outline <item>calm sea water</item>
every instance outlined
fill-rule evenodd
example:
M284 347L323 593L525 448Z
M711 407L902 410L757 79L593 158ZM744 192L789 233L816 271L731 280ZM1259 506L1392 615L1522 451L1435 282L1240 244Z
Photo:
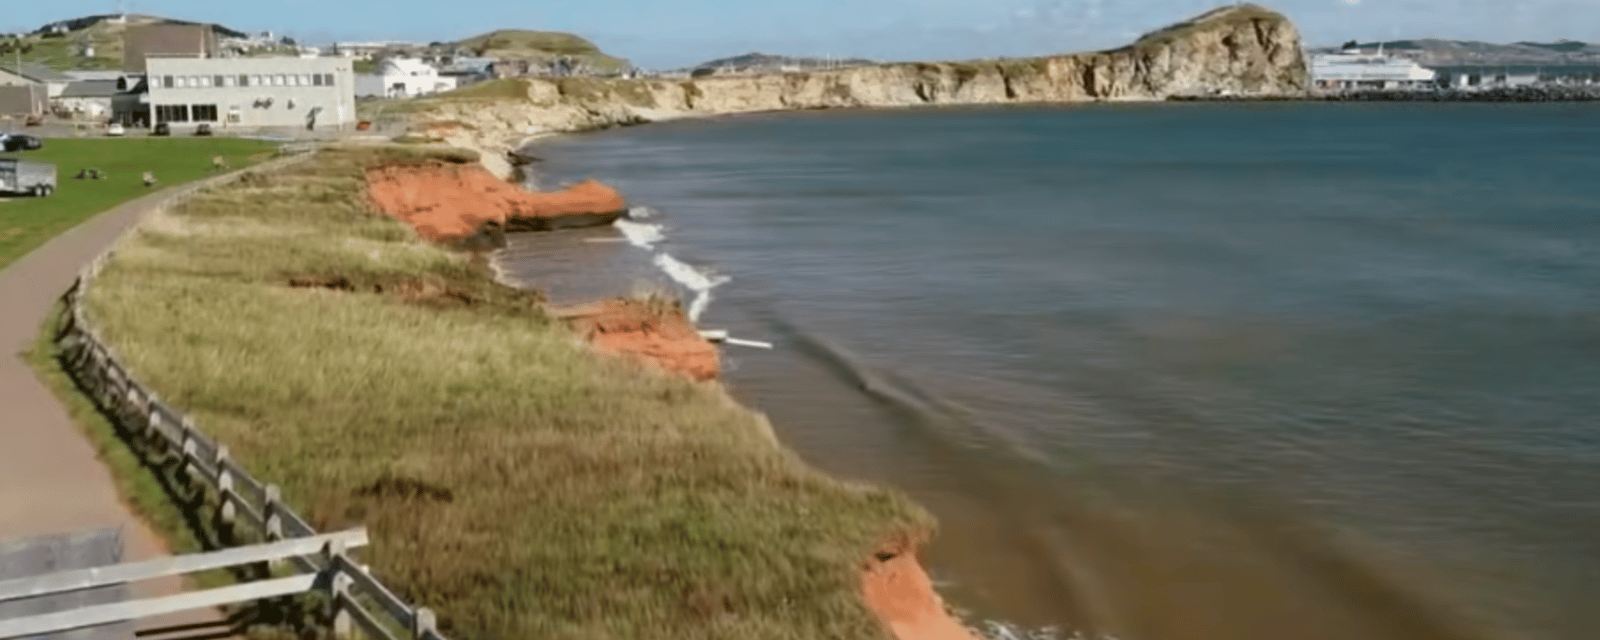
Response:
M1592 105L1181 104L1038 109L813 113L662 124L541 144L546 182L596 176L653 210L666 240L655 249L732 280L715 288L701 325L776 344L773 351L728 347L728 380L739 396L771 415L785 440L825 470L902 486L938 513L944 529L925 558L951 600L980 618L1144 639L1600 638L1600 286L1600 108ZM647 250L619 242L612 228L517 238L499 259L513 275L566 299L625 292L662 279Z

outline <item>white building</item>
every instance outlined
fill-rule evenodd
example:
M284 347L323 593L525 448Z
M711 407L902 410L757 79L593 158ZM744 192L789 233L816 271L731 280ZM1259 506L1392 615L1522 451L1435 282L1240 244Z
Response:
M457 84L456 78L449 76L441 76L436 68L417 59L409 58L391 57L384 60L379 66L376 74L379 78L384 97L414 97L454 89Z
M355 121L354 76L349 58L304 58L284 56L255 58L148 58L147 123L168 123L173 129L194 127L205 122L216 128L294 127L311 129L343 126Z
M1409 59L1384 55L1381 49L1375 54L1364 53L1356 49L1347 49L1334 53L1321 53L1311 55L1311 76L1315 86L1324 89L1395 89L1434 86L1437 73Z

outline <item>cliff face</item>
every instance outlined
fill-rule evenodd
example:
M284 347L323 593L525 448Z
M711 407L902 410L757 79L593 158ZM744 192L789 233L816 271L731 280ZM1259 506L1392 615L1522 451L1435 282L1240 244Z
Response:
M418 133L499 156L519 140L539 134L576 131L684 117L795 109L1143 100L1218 93L1279 96L1305 94L1310 83L1297 29L1282 15L1256 5L1241 4L1221 8L1145 36L1130 46L1103 52L975 62L901 63L806 72L682 80L565 78L511 80L525 87L527 99L433 99L417 112L413 127ZM497 173L510 174L508 165L490 160L485 164Z

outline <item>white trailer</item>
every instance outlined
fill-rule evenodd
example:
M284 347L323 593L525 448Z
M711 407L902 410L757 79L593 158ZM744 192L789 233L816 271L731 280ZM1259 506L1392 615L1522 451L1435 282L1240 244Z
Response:
M15 194L27 194L39 197L50 195L57 186L57 167L50 163L22 160L15 158L0 158L0 192Z

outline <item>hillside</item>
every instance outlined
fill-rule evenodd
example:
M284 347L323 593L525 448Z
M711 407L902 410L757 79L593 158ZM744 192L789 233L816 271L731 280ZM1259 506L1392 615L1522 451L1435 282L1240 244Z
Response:
M566 56L601 73L621 72L630 66L629 60L605 54L596 44L574 34L559 32L513 29L502 29L493 31L445 44L443 48L464 49L476 56L503 59L549 62Z
M768 73L786 70L808 70L832 67L855 66L876 64L876 61L860 58L840 59L766 54L758 52L752 52L746 54L710 60L699 64L670 71L674 73L693 73L697 75L743 73Z
M1385 52L1411 58L1426 66L1492 65L1587 65L1600 64L1600 44L1563 40L1551 43L1523 42L1504 44L1473 41L1428 38L1424 39L1405 39L1379 42L1357 43L1362 50L1375 50L1381 45ZM1321 47L1310 50L1314 52L1334 52L1339 47Z
M36 63L58 70L87 70L118 69L122 68L123 36L128 27L149 24L202 24L196 22L146 15L127 15L124 21L118 14L103 14L57 21L41 26L22 39L22 61ZM243 33L218 25L211 25L219 37L243 37ZM12 62L8 55L6 63Z

